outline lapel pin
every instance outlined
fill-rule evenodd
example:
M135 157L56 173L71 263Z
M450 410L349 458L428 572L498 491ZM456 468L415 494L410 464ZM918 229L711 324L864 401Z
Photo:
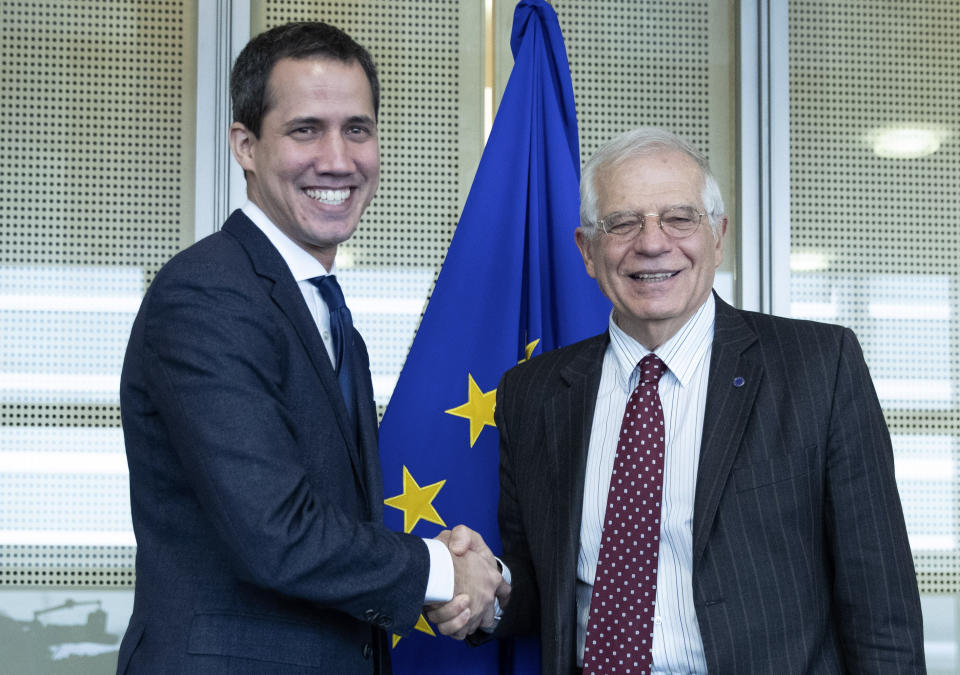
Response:
M741 376L736 376L733 380L733 385L738 388L743 386L745 383L745 379Z

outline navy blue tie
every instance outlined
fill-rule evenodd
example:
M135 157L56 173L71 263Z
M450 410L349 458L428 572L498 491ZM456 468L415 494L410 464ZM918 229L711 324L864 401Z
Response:
M356 428L356 406L351 359L353 327L351 313L347 307L340 287L334 275L325 275L308 280L316 286L329 310L333 352L335 359L335 370L347 410L354 428Z

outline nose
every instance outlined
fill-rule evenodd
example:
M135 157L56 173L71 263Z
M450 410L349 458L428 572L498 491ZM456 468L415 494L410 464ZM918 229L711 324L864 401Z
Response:
M339 174L353 172L354 166L350 151L349 142L339 133L334 134L330 133L323 136L318 142L315 151L314 166L317 173L334 173Z
M660 216L656 213L647 213L640 216L642 220L642 228L634 237L632 242L634 250L645 255L657 255L670 249L671 243L670 237L664 232L660 225Z

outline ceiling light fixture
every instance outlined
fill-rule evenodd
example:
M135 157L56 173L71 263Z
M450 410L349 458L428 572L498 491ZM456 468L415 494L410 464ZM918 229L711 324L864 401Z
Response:
M800 251L790 253L790 268L792 272L803 272L818 271L827 269L830 265L827 255L817 252L804 252Z
M897 127L874 132L871 140L873 151L878 157L901 159L910 159L923 157L936 153L947 134L936 130L911 127Z

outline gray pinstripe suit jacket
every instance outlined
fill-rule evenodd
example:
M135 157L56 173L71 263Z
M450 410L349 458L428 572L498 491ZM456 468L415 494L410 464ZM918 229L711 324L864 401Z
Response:
M715 330L693 520L693 594L710 673L925 673L920 605L913 564L894 476L894 464L888 430L859 345L848 328L739 311L717 299ZM496 414L501 443L501 489L499 513L504 558L514 576L513 596L495 636L539 632L543 674L560 675L575 670L575 586L585 462L607 334L543 355L506 373L498 390ZM736 376L745 379L741 387L732 385Z

